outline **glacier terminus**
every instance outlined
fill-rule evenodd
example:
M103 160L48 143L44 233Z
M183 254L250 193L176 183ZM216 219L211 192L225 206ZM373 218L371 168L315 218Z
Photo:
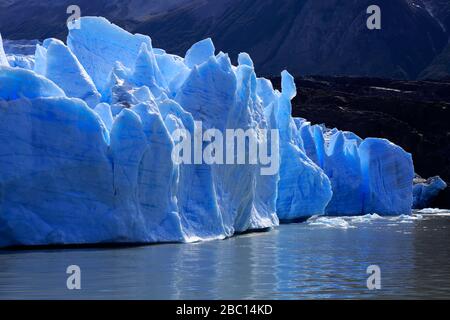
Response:
M389 215L410 214L413 206L413 181L415 176L412 155L385 139L373 138L363 139L352 133L310 123L305 119L292 117L292 99L298 94L294 79L287 71L282 71L282 91L276 90L268 79L257 77L251 57L245 53L240 53L237 65L233 65L229 56L223 52L217 52L210 38L194 44L183 58L153 47L150 37L128 32L100 17L82 17L79 29L71 29L66 42L49 38L37 45L32 63L11 66L0 42L0 247L72 244L188 242L227 238L239 233L276 227L279 223L302 220L314 215L351 216L370 214ZM174 161L173 154L182 142L217 159L219 154L232 161L194 161L195 152L182 151L183 162ZM245 133L240 140L245 156L234 155L234 150L217 138L220 132L226 137L226 131ZM279 159L278 167L269 174L261 174L270 162L248 161L254 152L251 141L259 148L264 147L266 159ZM424 197L425 189L417 191ZM198 122L203 127L199 135ZM230 139L239 143L237 136Z

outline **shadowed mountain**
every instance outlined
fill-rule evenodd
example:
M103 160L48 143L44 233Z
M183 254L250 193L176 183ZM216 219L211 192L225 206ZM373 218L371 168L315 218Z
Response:
M5 38L44 38L54 36L65 39L66 7L71 4L79 4L82 15L102 15L130 31L148 34L153 38L155 46L166 48L170 52L183 55L192 43L207 37L213 38L217 48L230 53L233 59L241 51L249 52L254 60L259 74L268 75L278 74L281 70L286 68L296 75L314 74L323 75L352 75L409 79L415 79L442 53L447 43L448 36L443 26L448 25L446 0L378 0L382 15L382 30L370 30L366 27L367 7L373 3L369 0L288 0L284 1L272 0L185 0L155 1L133 0L129 1L105 0L90 1L84 0L64 0L54 1L50 4L35 0L10 0L0 3L0 30ZM424 74L433 76L438 70ZM440 68L440 62L432 70Z

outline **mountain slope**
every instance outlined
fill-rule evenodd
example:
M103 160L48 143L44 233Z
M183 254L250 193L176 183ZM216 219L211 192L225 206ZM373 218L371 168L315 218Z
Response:
M0 3L0 30L5 38L44 38L53 36L65 39L65 22L67 18L66 9L69 4L79 4L83 15L102 15L130 31L148 34L152 37L156 46L167 48L171 52L183 55L192 43L207 37L212 37L218 49L231 53L233 59L241 50L250 53L255 62L258 72L264 75L274 75L286 68L296 75L310 74L327 75L352 75L415 79L446 47L448 36L442 26L446 24L447 0L378 0L382 13L382 30L369 31L366 26L366 8L373 3L369 0L259 0L162 0L156 1L134 0L127 1L109 0L87 1L60 0L44 4L36 0L11 0Z

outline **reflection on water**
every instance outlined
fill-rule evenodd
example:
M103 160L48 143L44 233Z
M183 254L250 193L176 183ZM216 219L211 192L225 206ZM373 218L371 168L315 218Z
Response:
M324 298L450 298L450 217L444 215L437 217L425 215L414 219L400 218L343 219L349 224L334 220L282 226L270 232L246 235L226 240L192 244L175 244L113 249L85 249L30 251L0 251L0 299L26 298L65 299L83 298L108 299L303 299ZM66 290L66 267L73 264L81 266L82 289L78 291ZM366 288L367 266L380 265L382 290L371 291Z

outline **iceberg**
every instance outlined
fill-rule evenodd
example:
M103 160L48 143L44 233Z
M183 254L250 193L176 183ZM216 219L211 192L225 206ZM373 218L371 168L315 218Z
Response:
M419 178L414 180L413 195L414 202L412 207L415 209L420 209L429 208L433 201L439 194L439 193L447 188L447 183L438 176L426 180Z
M257 77L251 57L245 52L238 55L238 65L233 65L227 53L216 52L212 39L206 39L194 44L183 58L153 47L150 37L127 32L101 17L82 17L79 29L70 29L66 44L58 39L48 39L37 45L30 64L17 62L10 66L0 46L0 247L72 244L188 242L227 238L239 233L274 228L281 222L301 221L317 215L362 215L373 212L380 215L411 214L414 170L411 155L384 139L362 139L354 134L311 124L305 119L292 117L292 99L298 94L294 79L287 71L282 71L282 91L275 90L270 80Z

